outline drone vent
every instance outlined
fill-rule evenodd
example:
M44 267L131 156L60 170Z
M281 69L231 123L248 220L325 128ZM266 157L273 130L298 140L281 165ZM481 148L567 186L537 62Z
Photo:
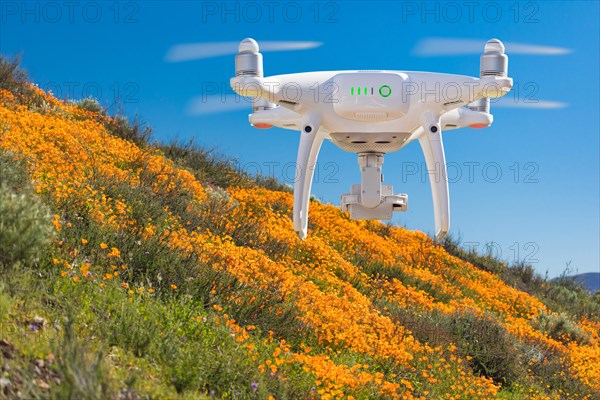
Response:
M299 103L295 102L286 100L279 100L279 103L287 104L292 105L296 105Z
M374 121L383 120L387 119L388 115L388 113L384 112L356 112L354 117L358 120L367 121Z
M493 76L506 77L507 75L507 73L503 71L493 70L483 70L480 72L480 76L482 77L487 76Z
M371 152L390 153L398 150L405 145L407 140L411 134L410 132L367 133L345 132L336 132L331 134L332 141L338 146L344 150L350 152L358 153L363 152Z

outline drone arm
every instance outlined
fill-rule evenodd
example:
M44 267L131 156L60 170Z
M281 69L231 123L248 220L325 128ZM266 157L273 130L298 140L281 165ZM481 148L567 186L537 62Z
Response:
M265 85L264 78L261 76L237 76L230 79L230 85L233 90L238 94L242 96L246 96L256 98L268 98L269 93L267 85Z
M471 108L463 107L453 109L443 114L440 119L442 127L444 131L466 127L475 128L483 128L489 126L493 121L493 116L487 111L478 111Z
M302 120L297 160L297 174L294 186L294 202L293 219L294 229L301 239L305 239L307 235L309 203L312 181L317 158L323 141L326 135L320 128L320 118L315 115L309 115Z
M439 118L435 118L431 113L425 112L422 118L424 131L419 140L425 159L429 177L432 193L434 212L436 238L440 240L449 232L450 218L449 193L448 187L445 157L441 133L441 127Z
M302 121L299 114L287 108L280 106L278 106L273 108L267 109L249 114L249 120L252 126L259 128L265 128L275 126L285 129L300 130Z

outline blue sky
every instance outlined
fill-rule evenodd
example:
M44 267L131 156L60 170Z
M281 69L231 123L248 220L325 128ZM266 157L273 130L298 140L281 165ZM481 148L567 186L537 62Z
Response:
M265 75L318 70L361 69L424 70L478 76L479 54L451 55L419 54L419 45L431 38L486 40L495 36L508 44L509 74L516 84L503 107L493 105L494 125L485 130L463 129L444 133L451 192L451 231L468 246L491 251L510 262L526 259L542 274L559 275L568 263L577 272L599 271L599 87L599 7L597 1L481 2L455 2L329 1L277 2L107 1L41 2L3 1L0 5L0 52L4 55L20 55L33 80L63 98L92 95L111 106L119 96L122 110L131 116L138 115L153 127L158 141L193 141L239 160L240 166L291 182L290 164L296 159L297 133L286 130L257 130L247 124L248 107L213 113L215 104L206 104L204 113L193 112L193 99L221 86L227 92L229 79L234 73L234 55L168 63L165 57L172 45L197 42L238 41L248 36L260 40L315 41L323 45L309 50L264 53ZM396 192L409 193L409 212L395 216L394 223L433 233L432 203L428 179L420 173L424 161L418 144L414 143L386 157L384 169L386 182L393 184ZM339 196L360 180L356 156L325 143L312 192L324 201L339 204ZM515 43L566 49L560 55L510 54ZM541 103L532 108L531 100L556 103ZM230 100L217 108L230 109Z

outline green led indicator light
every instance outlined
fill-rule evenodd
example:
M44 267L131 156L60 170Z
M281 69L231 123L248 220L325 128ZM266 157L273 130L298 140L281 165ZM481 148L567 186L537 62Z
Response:
M379 89L379 93L382 97L386 98L390 96L392 91L390 86L386 85L382 85Z
M350 93L353 97L355 94L359 96L362 95L369 95L369 87L356 87L356 94L355 91L355 87L351 87L350 89ZM390 96L392 91L391 87L388 85L383 85L379 87L379 93L382 97L386 98ZM374 87L370 87L370 95L374 95Z

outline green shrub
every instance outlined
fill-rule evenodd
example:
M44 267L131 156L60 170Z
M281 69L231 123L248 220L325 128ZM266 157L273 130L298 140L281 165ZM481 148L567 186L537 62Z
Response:
M600 297L594 297L589 291L585 289L579 284L568 278L561 277L559 279L548 282L540 296L549 307L553 311L566 314L574 317L578 319L583 316L590 318L598 318L600 315Z
M74 323L71 318L67 318L64 323L62 339L60 344L56 344L54 350L57 368L61 378L61 383L52 392L53 398L63 400L78 400L82 399L101 400L112 398L107 372L103 362L103 353L90 351L90 347L85 345L84 341L78 338L74 328Z
M143 147L148 145L152 136L152 129L148 126L143 124L140 119L136 116L132 123L125 115L116 115L107 126L107 128L111 134L134 143Z
M95 98L91 97L86 97L86 98L73 102L76 106L82 109L96 113L101 115L105 115L106 111L102 105Z
M396 302L391 302L385 299L377 299L374 303L378 309L388 315L393 321L398 322L412 333L412 335L422 343L426 343L433 347L441 346L446 347L454 342L453 333L450 328L451 320L448 316L442 313L434 311L416 310L400 306Z
M571 398L592 399L598 399L600 394L596 389L596 391L585 384L572 373L572 367L567 359L562 355L547 351L543 351L543 357L534 362L529 363L529 368L539 385L550 393L554 392L569 393Z
M589 338L576 323L575 323L564 313L559 314L549 313L540 313L531 323L533 327L548 334L552 338L566 343L570 341L574 341L581 344L589 342Z
M0 191L0 247L2 251L0 255L0 264L3 270L18 265L30 265L36 262L45 246L49 243L52 233L52 227L50 223L50 215L47 208L30 196L23 194L16 194L2 187Z
M23 86L27 85L28 83L27 73L20 68L20 59L16 58L12 60L9 60L0 54L0 89L8 90L13 93L18 93L22 90Z
M16 158L15 154L0 149L0 187L4 187L18 193L31 191L30 183L30 179L26 171L26 163Z
M12 304L12 300L10 296L5 292L5 288L4 283L0 281L0 327L4 323L8 316L9 311Z
M391 303L380 300L376 304L380 310L385 305L385 311L393 320L398 321L404 326L422 343L427 343L433 347L440 346L444 348L454 343L457 347L457 351L461 358L470 357L469 365L476 374L492 378L495 383L507 387L518 381L526 374L519 354L515 348L517 344L499 323L493 320L491 316L479 316L470 312L456 313L449 315L437 312L425 312L421 310L417 314L409 309L399 307Z
M481 255L474 249L468 251L461 247L460 238L456 238L451 235L447 235L440 243L443 248L449 253L455 256L473 264L475 266L480 269L497 274L504 273L507 267L505 263L495 257L490 253Z
M157 356L166 367L166 373L170 381L178 392L186 390L200 390L208 393L213 390L220 396L236 399L249 397L250 385L254 377L259 375L244 349L238 345L225 329L220 329L208 324L198 324L194 325L187 323L192 316L182 315L190 310L183 308L184 313L174 311L170 316L165 316L169 321L163 325L167 333L158 341Z
M18 57L12 60L6 58L0 54L0 89L8 90L16 96L19 97L23 97L32 93L29 87L27 74L20 66L20 60Z
M0 54L0 89L8 90L14 95L18 103L34 108L42 108L45 102L44 98L37 93L33 88L32 84L28 83L28 77L26 71L21 68L20 63L20 58L18 57L11 60Z
M160 330L159 324L154 318L150 318L147 312L138 304L132 304L127 302L123 302L110 312L111 314L107 321L105 328L107 330L106 337L110 346L117 345L131 352L137 357L143 357L151 350L150 347L159 334Z
M3 152L0 156L0 245L2 251L0 255L0 267L2 271L18 265L30 265L36 262L52 236L53 231L49 209L38 200L30 189L26 186L24 174L17 169L17 163L12 160Z
M450 326L457 345L466 355L471 357L470 364L474 371L479 374L491 378L498 384L509 386L520 378L525 373L512 338L500 324L488 316L479 316L469 312L463 313L454 313Z

